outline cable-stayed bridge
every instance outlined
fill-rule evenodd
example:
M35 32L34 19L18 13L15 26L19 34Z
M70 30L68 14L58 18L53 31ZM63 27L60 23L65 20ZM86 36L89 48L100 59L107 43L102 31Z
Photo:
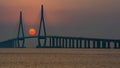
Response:
M120 48L120 39L108 39L92 38L77 37L73 37L59 36L47 36L45 25L44 20L44 13L43 4L41 7L41 16L39 28L38 35L36 36L31 36L25 37L24 34L24 30L22 20L22 11L20 11L20 21L18 29L18 33L17 38L10 39L2 42L0 42L0 48L26 48L25 44L25 40L28 39L32 38L36 38L38 42L38 46L37 44L36 48ZM43 34L41 37L41 30L43 26ZM41 40L44 40L42 41L43 43L42 45ZM46 44L47 43L49 44Z
M120 48L120 40L106 39L91 38L87 38L77 37L71 37L57 36L46 36L46 42L47 40L49 45L42 45L38 47L41 48ZM7 40L5 41L0 43L0 47L3 48L23 48L26 46L24 45L18 46L18 39L16 38L14 39ZM37 36L28 36L30 37L26 37L22 38L24 37L19 38L19 41L25 39L23 40L27 39L32 38L37 38L39 37ZM44 36L40 36L39 38L41 39L45 39L45 37Z

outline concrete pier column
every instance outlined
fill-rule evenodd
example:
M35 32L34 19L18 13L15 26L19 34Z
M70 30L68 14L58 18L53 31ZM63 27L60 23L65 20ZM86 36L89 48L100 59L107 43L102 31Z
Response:
M13 41L12 39L11 44L12 46L10 47L14 48Z
M95 44L96 46L95 42L96 43L94 39L93 44L93 48L96 48Z
M90 48L90 40L88 40L88 48Z
M52 47L55 48L55 38L52 37Z
M58 38L56 38L56 47L58 47Z
M87 40L84 40L84 48L87 48L87 44L86 46L87 42L86 44Z
M14 44L16 49L17 47L17 40L16 39Z
M10 42L9 40L9 46L10 44L12 49L13 48L13 44L12 39Z
M117 47L120 48L120 40L118 43L119 46Z
M76 41L76 48L78 48L78 38Z
M110 48L110 41L107 41L108 45L107 49L108 48Z
M79 48L82 48L82 40L79 40L80 43Z
M69 48L71 48L71 39L69 39Z
M61 45L61 38L59 38L59 48L63 47Z
M67 49L68 43L66 37L65 40L65 46Z
M97 48L101 48L100 47L101 43L100 45L100 40L97 40Z
M64 43L64 38L62 38L62 48L66 47L64 45L65 41Z
M114 48L117 48L117 43L118 42L114 41Z
M106 48L106 41L104 40L102 40L102 48Z
M12 40L12 46L14 49L14 40Z
M72 48L76 47L74 45L74 39L72 39Z
M49 46L51 49L52 45L52 38L50 36L49 41L49 45L51 46Z
M13 43L14 47L15 48L16 48L15 41L16 43L15 39Z
M15 40L15 44L14 42L15 48L19 48L17 46L17 40Z

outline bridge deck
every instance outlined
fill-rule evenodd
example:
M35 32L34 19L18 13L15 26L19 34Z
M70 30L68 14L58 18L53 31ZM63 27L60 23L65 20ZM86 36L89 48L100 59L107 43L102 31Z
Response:
M95 38L91 38L77 37L72 37L58 36L38 36L40 37L36 36L30 36L26 37L23 37L11 39L1 42L0 43L0 47L14 48L18 47L18 43L17 42L24 39L35 38L40 38L42 40L43 39L47 39L47 43L49 43L49 45L42 45L38 47L42 48L111 48L111 46L115 48L120 48L120 39L105 39ZM25 45L22 46L25 47ZM110 44L113 43L112 45ZM92 44L92 47L91 46Z

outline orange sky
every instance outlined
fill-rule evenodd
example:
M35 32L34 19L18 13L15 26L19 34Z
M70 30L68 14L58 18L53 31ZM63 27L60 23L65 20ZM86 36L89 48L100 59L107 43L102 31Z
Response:
M40 5L43 4L44 4L45 12L45 16L50 17L46 19L49 19L49 21L58 20L56 16L54 16L57 11L60 11L64 9L65 10L70 10L79 9L80 7L79 3L80 4L78 0L74 1L74 4L73 1L69 1L65 0L66 1L52 0L4 0L4 1L2 0L2 7L5 8L6 12L8 9L9 12L6 13L11 13L10 14L9 16L11 17L11 16L15 18L13 18L14 20L17 16L17 19L16 20L20 18L18 18L19 14L19 10L22 9L23 11L23 15L24 13L23 17L25 22L28 23L28 22L31 23L37 22L35 21L38 19L40 12ZM9 14L5 14L7 15Z
M93 37L98 37L103 38L101 37L112 38L120 38L119 26L117 25L120 25L120 4L120 0L0 0L0 29L1 27L0 31L4 33L2 33L1 32L1 37L7 36L6 37L6 38L11 37L17 35L14 33L17 33L17 26L19 22L19 12L21 8L23 12L23 21L25 28L26 36L29 29L30 28L38 28L40 17L40 5L43 4L44 4L45 16L45 22L47 29L47 34L50 35L65 35L74 36ZM7 33L9 31L12 33ZM3 31L4 29L4 32Z

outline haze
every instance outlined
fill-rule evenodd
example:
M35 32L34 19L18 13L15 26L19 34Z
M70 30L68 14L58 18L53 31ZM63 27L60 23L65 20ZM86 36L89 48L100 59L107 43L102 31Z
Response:
M32 28L38 29L40 17L40 5L44 4L45 16L45 22L47 31L47 35L67 36L88 37L103 38L120 39L120 0L0 0L0 41L2 41L13 38L17 37L17 32L19 21L19 11L22 10L23 12L23 21L25 32L25 36L28 36L28 31L31 27Z

